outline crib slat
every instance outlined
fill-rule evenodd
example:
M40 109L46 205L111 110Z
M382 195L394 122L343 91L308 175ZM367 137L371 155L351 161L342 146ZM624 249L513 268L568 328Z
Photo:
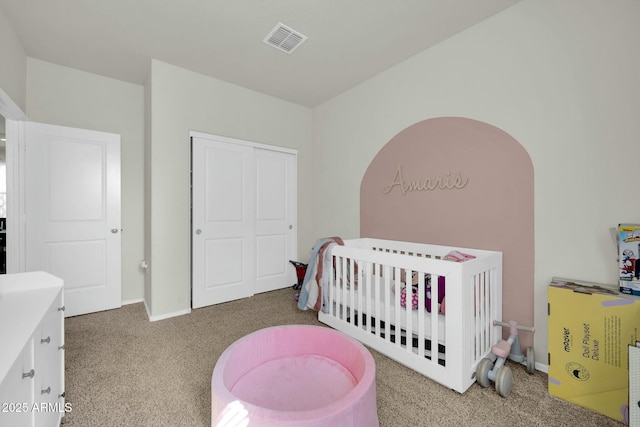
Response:
M479 273L474 276L474 278L476 297L476 305L479 309L478 312L476 329L478 332L478 344L475 350L475 358L478 359L490 348L491 338L491 328L490 326L493 319L491 319L490 310L491 291L486 281L487 276L483 273Z
M344 305L346 308L343 319L344 318L347 322L350 318L353 308L349 299L349 283L350 279L349 274L349 258L345 257L343 259L343 276L344 280L342 284L343 299Z
M364 279L364 273L367 267L367 263L363 261L358 261L358 265L354 262L358 267L358 281L355 285L358 303L358 324L362 329L362 325L366 322L365 317L365 306L366 302L365 300L364 291L367 287L367 284Z
M405 270L405 275L404 279L405 285L405 311L406 331L406 348L408 351L412 351L413 343L412 306L413 296L413 270Z
M487 352L491 347L491 336L492 324L493 320L501 320L499 319L493 319L491 315L491 308L490 304L492 296L491 288L489 283L487 283L487 276L484 272L480 274L480 279L484 293L484 322L482 326L485 338L484 345L480 352Z
M350 323L354 326L356 319L356 315L355 311L356 307L355 296L356 281L355 266L355 260L352 258L350 258L348 264L349 273L348 275L349 281L347 286L349 291L349 303L348 303L351 308L349 315L350 317Z
M439 310L438 308L439 290L439 276L432 274L431 277L431 284L430 288L431 292L430 301L430 313L429 313L431 320L431 364L438 364L439 356L438 356L439 330L439 326L440 318L438 314Z
M491 315L493 319L503 321L501 312L502 304L501 277L498 276L502 273L495 268L492 268L489 273L490 287L491 287L492 295L493 306L491 308ZM495 342L501 340L501 328L490 327L490 331L492 332L491 342ZM499 334L496 330L500 330Z
M490 287L488 287L486 282L486 278L484 274L479 274L479 278L480 286L482 290L481 303L483 307L483 322L481 326L483 330L484 338L485 336L484 345L485 350L489 346L490 338L490 330L487 326L493 319L490 318L490 308L488 299L491 295Z
M479 296L479 304L481 311L481 315L480 319L481 323L479 326L483 338L480 342L482 343L482 347L478 349L478 357L488 345L489 339L488 332L486 326L489 320L489 314L487 308L487 298L490 297L483 275L479 274L476 277L478 282Z
M359 300L363 300L362 301L363 308L360 316L361 322L360 327L368 332L370 331L370 304L371 284L371 262L364 262L363 271L363 281L359 287Z
M474 347L474 353L473 357L476 359L479 357L481 350L484 346L484 342L485 338L483 333L481 329L481 324L483 324L485 320L484 317L484 307L480 303L481 299L480 297L484 291L481 288L478 275L474 275L473 279L474 291L474 303L475 317L474 331L477 343Z
M357 279L355 285L355 300L357 301L356 316L356 326L360 328L364 328L365 316L366 306L365 295L364 290L366 289L367 283L365 283L364 274L366 265L366 261L358 260L354 261L355 265Z
M425 279L426 275L424 272L420 272L418 278L418 348L418 355L422 360L425 356L425 306L426 302Z
M326 307L330 315L335 316L335 303L334 305L335 297L335 292L336 280L334 274L329 274L328 282L329 288L323 291L328 293L328 300L327 298L328 303ZM335 265L335 256L332 255L330 258L332 265Z
M340 293L342 277L341 276L341 260L339 256L334 256L334 264L335 274L331 274L334 276L336 281L334 293L335 299L335 316L340 319L342 319L342 301Z
M386 320L384 329L385 331L384 339L390 343L391 305L391 267L387 265L384 265L384 288L385 298L384 303L385 311L385 315L384 319ZM381 318L377 320L381 323Z
M380 312L382 304L380 292L382 275L381 272L381 267L379 263L375 263L374 265L375 287L375 291L374 295L373 302L375 309L375 315L374 317L376 322L379 322L381 318L381 314ZM376 324L374 327L375 335L380 336L381 334L380 325Z
M400 316L401 312L400 300L401 286L401 269L398 267L394 267L394 282L395 298L393 298L395 319L394 320L394 324L397 325L395 332L395 341L396 347L400 347L401 342L400 337L401 332L399 325L401 325L401 320Z
M346 310L347 312L348 306L344 297L345 284L346 282L344 265L345 261L344 257L340 257L337 263L338 273L338 277L340 277L340 287L337 292L338 300L337 302L340 306L340 319L345 320L347 317Z

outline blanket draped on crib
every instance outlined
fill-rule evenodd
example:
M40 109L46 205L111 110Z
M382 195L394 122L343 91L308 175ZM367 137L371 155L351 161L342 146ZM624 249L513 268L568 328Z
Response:
M298 301L298 309L303 310L312 309L318 311L326 311L326 295L322 291L326 281L328 281L331 264L331 249L337 245L344 245L344 241L339 237L330 237L318 240L314 246L311 258L306 271Z

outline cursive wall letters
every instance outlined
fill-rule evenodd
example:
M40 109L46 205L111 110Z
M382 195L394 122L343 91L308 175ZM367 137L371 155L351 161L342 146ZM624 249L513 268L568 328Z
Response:
M467 185L469 178L465 178L459 173L452 175L448 171L445 176L437 176L434 178L426 178L421 181L417 180L406 182L403 177L401 165L398 165L395 172L391 183L383 187L382 192L386 194L390 193L395 187L399 188L403 195L405 195L409 192L418 191L444 190L461 189Z

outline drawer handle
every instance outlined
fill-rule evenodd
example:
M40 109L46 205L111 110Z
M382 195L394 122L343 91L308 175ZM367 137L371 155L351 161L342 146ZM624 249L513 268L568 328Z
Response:
M50 336L46 337L48 338L42 339L41 340L41 344L48 343L46 344L50 343L51 339L50 340Z
M22 376L23 379L28 378L33 378L35 374L35 370L33 369L32 369L27 373L23 373Z
M51 389L50 385L47 389L45 389L41 390L41 395L46 394L50 394L51 390Z

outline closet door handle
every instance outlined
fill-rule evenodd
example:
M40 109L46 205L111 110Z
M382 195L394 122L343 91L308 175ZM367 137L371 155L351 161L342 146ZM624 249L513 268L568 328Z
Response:
M198 229L195 231L196 235L200 235L202 232L202 230L200 229Z
M29 378L33 378L35 374L35 370L33 369L32 369L27 373L23 373L22 376L23 379Z
M41 340L41 344L48 343L46 344L50 343L51 339L50 340L50 336L46 337L48 338L42 339Z
M50 385L47 389L45 389L41 390L41 395L46 394L50 394L51 390L51 389Z

